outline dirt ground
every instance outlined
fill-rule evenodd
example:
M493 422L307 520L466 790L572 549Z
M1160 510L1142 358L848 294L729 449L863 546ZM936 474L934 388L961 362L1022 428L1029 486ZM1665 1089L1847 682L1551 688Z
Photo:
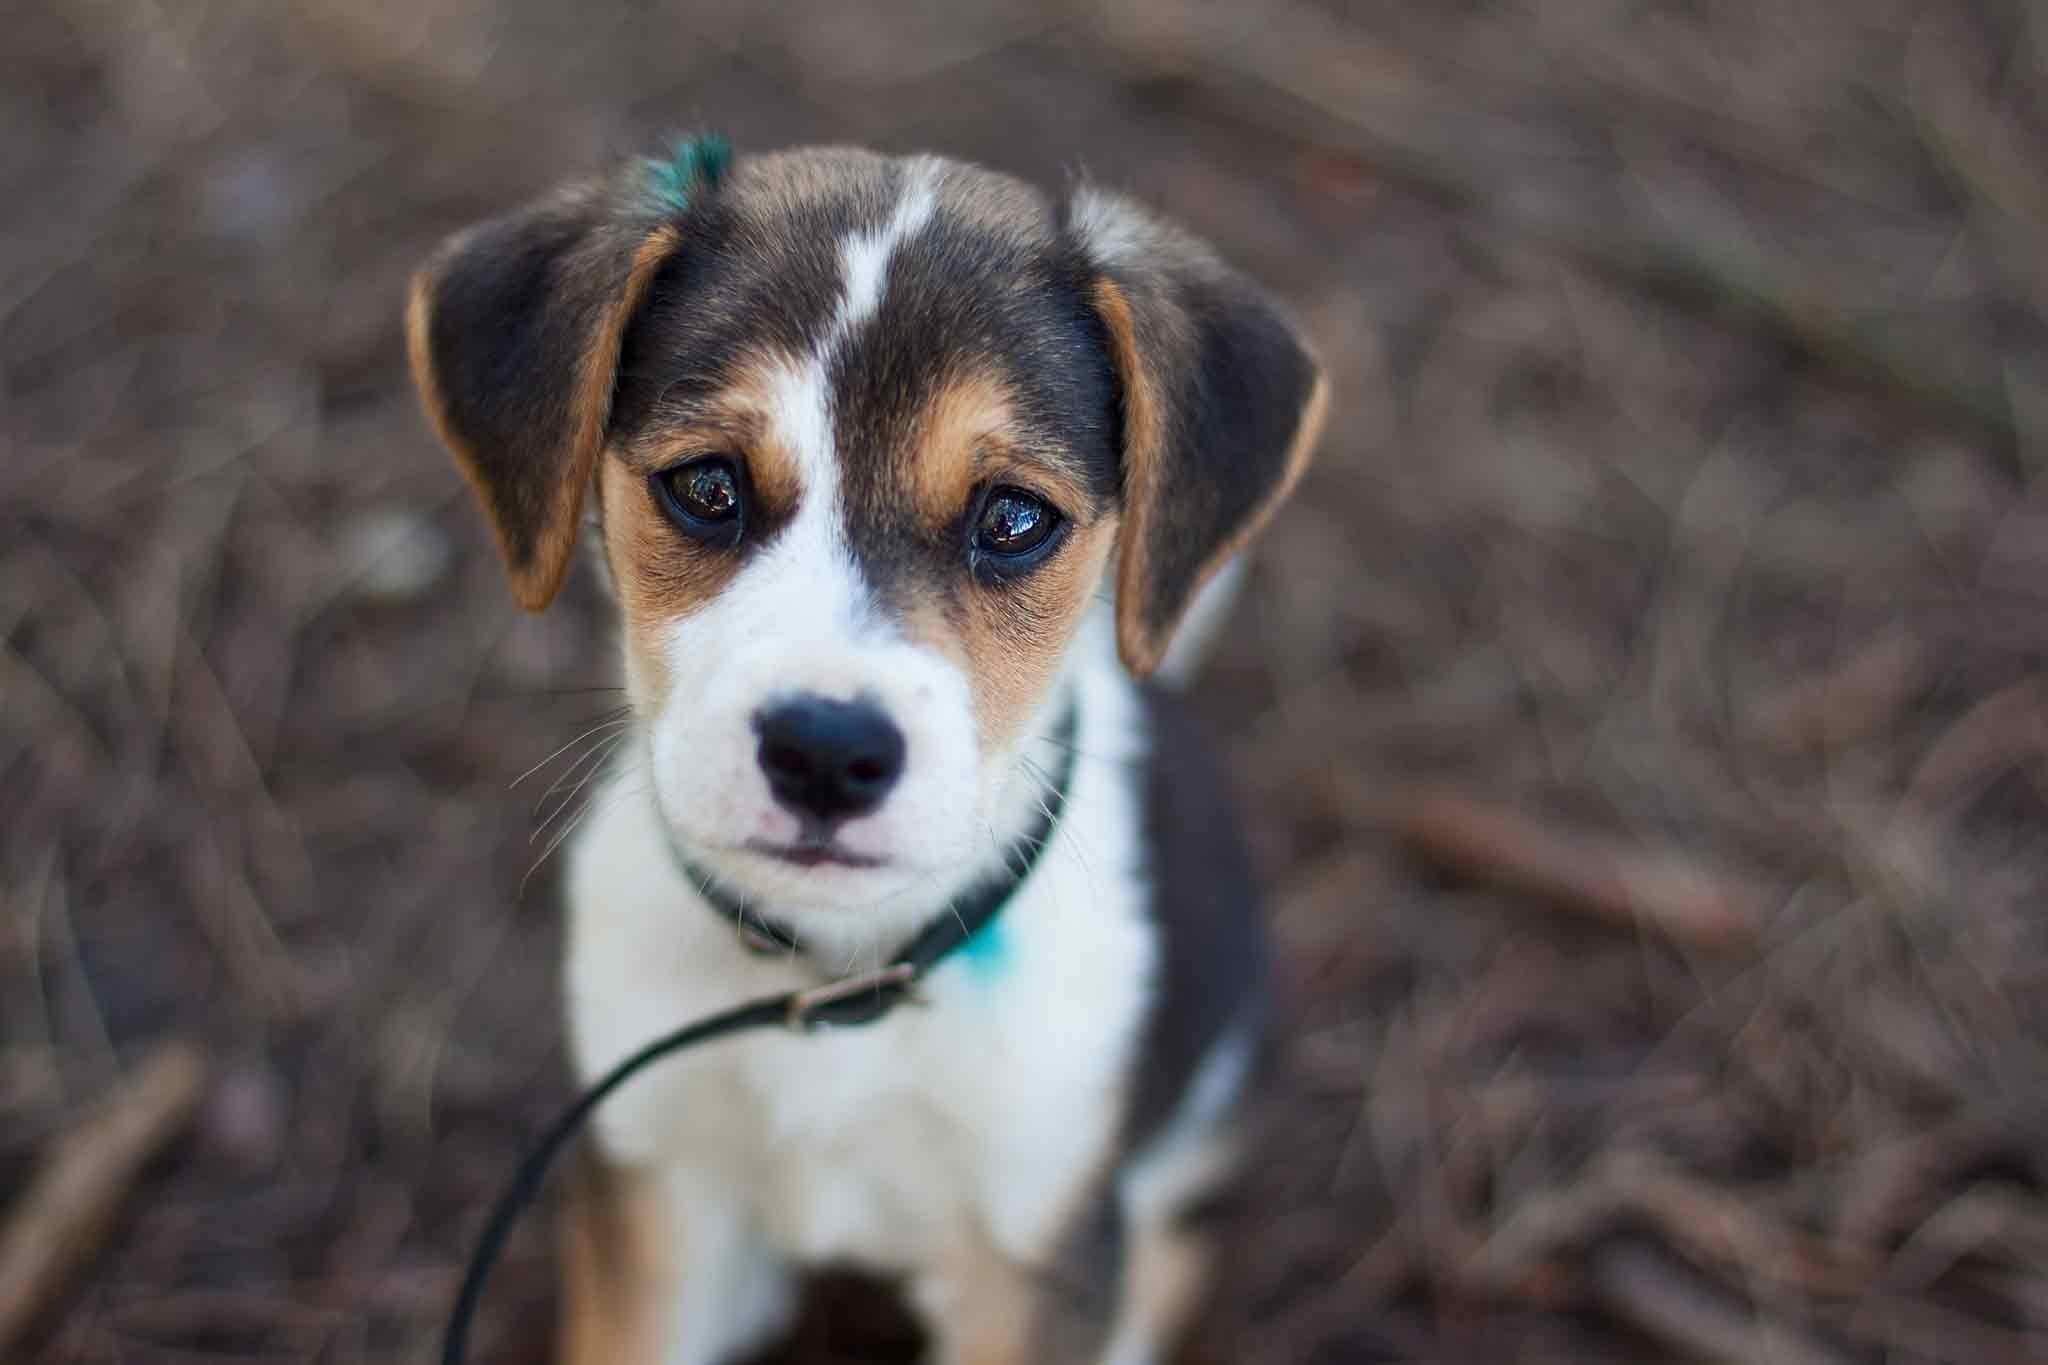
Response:
M192 1124L151 1162L100 1253L40 1315L26 1357L54 1363L426 1359L484 1203L565 1092L555 1003L554 836L573 822L578 738L607 707L612 650L592 573L540 618L512 606L481 524L406 389L397 316L404 277L442 233L683 128L719 127L745 151L825 138L973 157L1056 186L1080 169L1173 212L1293 303L1329 360L1337 403L1319 463L1259 551L1249 594L1197 695L1232 764L1272 895L1290 1005L1272 1124L1201 1356L1258 1365L1391 1360L1994 1362L2048 1359L2048 681L2048 9L1878 0L1595 0L1253 7L1147 0L1108 13L953 4L672 5L6 0L0 26L0 1204L162 1038L201 1043L212 1075ZM520 1234L492 1286L480 1359L543 1360L553 1297L544 1217ZM789 1360L909 1359L864 1290L829 1295Z

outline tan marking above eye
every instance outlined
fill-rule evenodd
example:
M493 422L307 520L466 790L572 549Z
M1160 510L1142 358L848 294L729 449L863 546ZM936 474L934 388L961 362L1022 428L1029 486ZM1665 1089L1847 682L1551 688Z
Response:
M950 527L971 510L981 486L1008 483L1036 495L1072 521L1092 520L1097 510L1082 486L1065 467L1062 452L1048 451L1015 422L1008 388L998 375L979 370L940 384L919 417L909 453L909 490L920 521L934 528Z
M909 463L910 493L921 520L931 526L945 526L958 516L978 483L977 454L983 443L1006 432L1012 423L1009 396L995 376L976 374L941 384L919 417Z
M798 460L777 435L773 375L788 368L788 361L765 351L747 356L727 366L728 382L681 416L658 422L616 452L625 465L644 478L703 456L725 456L743 468L757 511L769 522L793 515L802 491Z

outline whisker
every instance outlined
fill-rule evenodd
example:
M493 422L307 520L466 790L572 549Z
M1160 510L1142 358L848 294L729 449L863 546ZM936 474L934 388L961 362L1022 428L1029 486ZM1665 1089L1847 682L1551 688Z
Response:
M1077 760L1101 763L1106 765L1133 769L1143 766L1146 760L1141 756L1121 756L1092 752L1074 743L1062 741L1048 736L1040 736L1038 741L1074 755Z
M601 754L608 757L629 735L622 733L615 733L597 740L553 781L536 802L533 813L538 816L550 797L576 776L593 757ZM600 758L597 766L601 767L604 759Z
M603 773L606 762L626 740L626 735L615 735L595 746L570 772L582 767L589 758L596 757L598 761L589 764L583 775L567 792L555 807L541 822L530 842L562 813L591 782ZM542 805L538 804L534 813L539 814ZM555 786L559 786L564 779L558 778ZM548 799L544 794L542 804Z
M514 789L569 749L600 732L630 722L629 707L622 706L606 713L604 719L562 745L514 779L508 786L508 790Z
M1042 767L1029 757L1020 755L1019 760L1020 765L1041 784L1039 792L1033 799L1038 811L1050 822L1056 822L1056 817L1046 793L1054 784L1052 777Z
M531 865L521 881L518 894L523 897L526 889L532 878L567 838L589 816L598 799L594 796L586 801L576 815L561 828ZM604 804L608 811L626 797L644 794L648 788L643 784L613 793L611 799Z
M1097 885L1096 874L1085 848L1068 821L1055 821L1047 840L1062 839L1074 853L1093 892ZM1042 792L1052 786L1051 778L1041 766L1027 756L1019 755L1019 761L1021 766L1034 775L1044 784L1038 802L1040 811L1050 819L1054 815Z
M686 863L679 863L678 868L687 883L715 913L719 913L719 899L713 895L710 876ZM754 909L754 899L727 887L726 892L727 898L738 898L734 923L736 930L743 936L747 933L748 917ZM799 948L793 941L783 945L784 960L793 962L800 954ZM755 913L754 918L768 938L777 939L776 935L768 934L768 920Z
M1054 784L1045 770L1028 756L1020 753L1017 757L1017 762L1036 782L1038 789L1032 798L1037 812L1049 820L1053 819L1054 814L1047 800L1046 793ZM1018 870L1010 863L1008 849L998 847L1005 866L1013 873ZM992 841L995 837L992 824L984 820L983 824Z

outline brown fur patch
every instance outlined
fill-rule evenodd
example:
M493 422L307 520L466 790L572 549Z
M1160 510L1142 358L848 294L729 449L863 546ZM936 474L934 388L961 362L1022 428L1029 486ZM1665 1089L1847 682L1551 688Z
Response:
M1216 1248L1209 1237L1180 1227L1142 1229L1127 1247L1118 1311L1120 1320L1142 1324L1141 1336L1168 1358L1184 1341L1199 1312L1211 1277Z
M792 515L801 493L797 455L782 443L776 423L775 378L778 371L796 368L800 362L766 351L754 353L725 367L726 381L716 392L651 432L643 433L615 453L630 468L644 477L700 456L723 454L742 462L758 508L772 523Z
M1168 642L1149 631L1143 611L1150 523L1163 473L1165 436L1163 408L1149 367L1142 362L1135 319L1123 289L1104 276L1093 283L1093 300L1109 337L1111 356L1124 395L1124 514L1122 543L1119 549L1117 619L1120 652L1127 666L1140 677L1151 673L1163 656Z
M562 1217L560 1253L563 1279L558 1358L566 1365L604 1365L661 1359L672 1327L669 1316L678 1262L674 1236L656 1179L644 1172L614 1165L586 1146L576 1159Z
M1052 677L1070 633L1089 604L1115 536L1115 517L1105 517L1060 449L1045 449L1021 439L1004 381L993 371L974 371L942 383L916 422L907 464L908 493L920 523L935 535L952 534L978 486L1006 483L1042 495L1070 516L1069 542L1036 571L1018 580L990 585L972 579L963 561L959 577L934 599L909 606L907 624L911 638L942 653L968 676L974 695L982 747L989 752L1013 740Z
M1029 576L996 586L967 581L944 612L917 612L911 623L914 637L947 653L967 672L975 699L977 726L984 752L1012 742L1052 681L1067 641L1090 604L1117 533L1117 518L1107 515L1091 523L1075 523L1066 545Z
M954 527L978 484L1007 482L1040 494L1078 520L1092 519L1098 510L1076 472L1067 468L1067 452L1025 440L1012 417L1011 396L1003 379L993 371L977 370L942 383L919 416L912 442L909 470L910 496L922 523L935 530Z
M1040 1305L1040 1293L1030 1270L1006 1258L980 1229L962 1230L944 1256L938 1295L943 1301L927 1305L938 1310L938 1329L943 1340L940 1358L963 1365L1033 1365L1041 1359L1034 1348L1033 1331Z
M467 441L458 434L448 416L448 408L432 358L431 334L432 292L441 263L459 253L475 231L471 230L456 234L443 245L433 262L413 274L409 283L404 321L408 363L423 412L434 432L450 452L463 476L470 484L484 506L490 506L481 482L475 455Z
M933 528L951 525L956 520L979 479L978 458L988 440L1002 436L1010 427L1010 397L1000 378L988 373L976 373L943 383L918 421L909 468L912 498L922 521Z
M608 459L601 471L605 548L628 645L641 675L658 695L665 693L668 680L665 653L666 628L671 622L708 602L730 581L743 561L733 550L700 544L681 533L658 507L644 477L621 459Z

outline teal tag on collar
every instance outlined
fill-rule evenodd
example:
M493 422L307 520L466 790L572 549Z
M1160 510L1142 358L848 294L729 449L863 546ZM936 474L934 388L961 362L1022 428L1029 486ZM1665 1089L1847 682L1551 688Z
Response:
M1000 975L1003 970L1009 949L1006 920L997 916L981 926L955 951L972 974L979 979L986 981Z

